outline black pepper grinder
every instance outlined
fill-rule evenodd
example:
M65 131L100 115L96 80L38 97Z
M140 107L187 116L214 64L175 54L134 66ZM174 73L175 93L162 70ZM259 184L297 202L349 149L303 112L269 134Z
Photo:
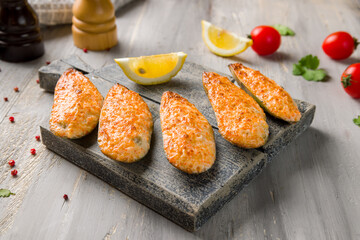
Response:
M27 0L0 0L0 59L9 62L21 62L31 60L41 56L44 54L44 46L42 41L38 19L36 14L30 5L28 4Z

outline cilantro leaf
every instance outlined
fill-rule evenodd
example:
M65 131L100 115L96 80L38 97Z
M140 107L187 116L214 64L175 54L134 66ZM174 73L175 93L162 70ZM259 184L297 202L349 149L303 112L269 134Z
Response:
M281 34L279 35L286 36L295 36L295 32L293 30L286 26L281 24L276 24L272 26Z
M305 71L303 67L299 64L293 64L293 75L302 75Z
M325 79L326 75L326 71L322 69L317 69L320 63L320 61L317 56L313 56L310 54L300 59L298 63L293 64L293 75L299 75L303 76L303 78L309 81L321 81Z
M10 190L6 189L0 189L0 197L9 197L11 195L15 195L15 193L12 193Z
M325 78L326 74L326 72L324 70L320 69L315 70L307 69L304 73L303 75L302 73L303 78L309 81L321 81Z
M306 56L299 60L299 64L305 67L310 69L315 70L317 69L320 63L320 61L317 56L313 56L310 54Z
M360 114L358 117L353 119L353 121L356 125L360 127Z

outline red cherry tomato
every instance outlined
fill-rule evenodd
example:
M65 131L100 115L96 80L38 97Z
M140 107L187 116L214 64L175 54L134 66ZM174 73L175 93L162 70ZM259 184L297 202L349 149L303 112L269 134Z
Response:
M360 98L360 63L357 63L350 65L344 72L341 77L341 81L345 91L352 97L355 98Z
M251 37L253 41L252 49L258 54L261 55L268 55L274 53L279 47L281 43L281 37L278 31L274 28L270 26L258 26L253 29L251 33Z
M356 39L352 37L349 33L339 31L341 32L337 32L333 33L326 37L322 45L322 47L324 51L330 58L338 60L345 59L349 57L353 52L356 48L358 43Z

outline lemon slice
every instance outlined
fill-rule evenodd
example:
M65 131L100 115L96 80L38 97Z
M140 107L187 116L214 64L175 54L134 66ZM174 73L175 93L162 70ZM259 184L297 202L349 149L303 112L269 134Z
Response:
M205 43L211 52L217 55L226 57L229 56L233 56L238 54L244 51L253 44L253 40L243 37L241 37L233 33L227 31L221 28L217 27L206 21L202 20L202 36Z
M187 54L180 52L164 54L157 55L136 57L132 58L119 58L114 60L122 69L127 77L131 80L139 84L144 85L152 85L159 84L167 82L178 73L181 69L185 61Z

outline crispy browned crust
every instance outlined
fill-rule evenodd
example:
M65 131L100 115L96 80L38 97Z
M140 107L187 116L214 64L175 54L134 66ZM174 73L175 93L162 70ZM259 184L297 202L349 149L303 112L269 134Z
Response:
M204 172L212 166L215 160L216 152L214 136L212 128L206 119L196 108L193 104L178 94L169 91L164 93L163 94L160 109L160 115L163 138L164 149L170 163L177 168L183 171L191 174Z
M80 138L90 133L96 126L98 122L103 101L103 98L100 93L91 81L80 72L73 69L69 69L64 72L58 81L55 89L53 106L49 123L51 131L56 135L62 137L74 139L75 138Z
M130 163L139 160L144 157L150 148L150 143L153 126L152 116L148 106L138 93L134 92L119 84L116 84L111 88L106 97L101 112L99 124L98 139L99 146L102 152L109 157L118 161Z
M263 111L256 102L256 101L226 78L216 73L210 72L203 72L203 85L217 118L218 126L220 134L228 141L238 146L246 148L256 148L265 144L269 133L265 115Z
M281 87L273 80L265 76L258 71L250 68L246 67L240 63L229 64L229 68L232 73L234 77L239 83L244 85L257 99L260 105L264 107L264 109L272 115L280 119L290 122L296 122L300 120L301 114L297 107L296 103L293 100L288 92L287 92Z

